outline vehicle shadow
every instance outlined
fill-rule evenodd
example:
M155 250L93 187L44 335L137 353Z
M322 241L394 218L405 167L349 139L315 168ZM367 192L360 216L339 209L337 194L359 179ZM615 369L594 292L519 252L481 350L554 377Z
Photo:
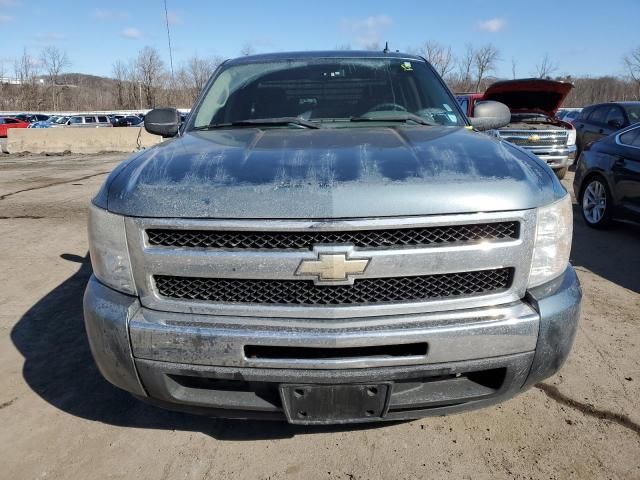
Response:
M144 403L108 383L100 374L91 355L84 327L82 300L85 287L91 274L91 267L88 254L84 257L64 253L62 259L80 263L80 270L51 291L28 310L11 331L11 339L24 358L23 377L32 390L50 404L71 415L116 426L173 430L198 431L220 440L248 440L289 438L299 434L309 434L382 427L382 424L321 427L306 427L290 425L284 422L225 420L167 411Z
M574 230L571 257L571 262L574 267L585 269L601 277L633 292L640 293L640 226L632 223L614 222L610 229L604 230L597 230L588 227L581 215L579 206L574 204Z

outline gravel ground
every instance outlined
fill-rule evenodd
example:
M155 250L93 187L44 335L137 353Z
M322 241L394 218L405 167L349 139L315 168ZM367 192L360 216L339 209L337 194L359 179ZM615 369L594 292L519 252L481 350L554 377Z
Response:
M0 434L0 479L56 478L64 479L109 478L253 478L266 479L301 478L346 479L391 478L528 478L625 479L640 477L640 227L624 223L607 232L591 231L576 217L572 257L584 289L583 313L574 349L561 373L502 405L470 413L373 427L303 428L278 423L226 421L166 412L138 402L104 381L93 363L84 332L81 308L83 290L90 273L85 232L86 204L121 156L1 156L0 161Z

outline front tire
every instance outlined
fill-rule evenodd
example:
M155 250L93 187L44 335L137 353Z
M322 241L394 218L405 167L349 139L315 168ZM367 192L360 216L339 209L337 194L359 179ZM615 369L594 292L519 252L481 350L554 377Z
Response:
M598 229L606 228L611 225L612 215L612 197L605 179L599 176L592 176L586 181L581 193L580 204L581 212L587 226Z

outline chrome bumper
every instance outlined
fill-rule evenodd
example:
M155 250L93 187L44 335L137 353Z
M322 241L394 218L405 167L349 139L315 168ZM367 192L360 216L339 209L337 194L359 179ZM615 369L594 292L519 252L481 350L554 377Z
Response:
M573 146L561 148L535 147L521 147L525 148L533 153L548 164L552 168L562 168L567 167L573 164L576 154L576 147L574 144Z
M320 369L371 368L384 366L429 364L461 361L534 351L537 339L539 316L529 305L519 302L504 307L473 309L454 312L423 314L339 322L325 321L321 328L317 322L272 320L265 318L242 318L179 314L153 311L142 307L131 320L129 326L133 356L141 359L198 365L267 368ZM425 342L428 346L426 354L388 357L372 356L359 356L351 358L278 358L278 347L324 349L328 352L361 347L406 345ZM275 353L263 358L247 355L247 346L253 350L271 347Z
M91 348L100 371L113 384L160 405L218 415L248 417L250 412L267 412L283 419L282 411L275 400L264 403L262 394L209 387L217 381L241 381L249 385L277 385L281 383L310 383L399 382L390 398L397 411L383 419L411 418L474 408L506 399L532 383L555 373L568 355L576 331L581 294L575 273L570 266L561 278L528 292L525 300L501 306L435 313L351 319L318 320L233 317L160 312L142 308L137 298L115 292L92 278L84 295L85 320ZM408 344L422 341L429 345L424 355L335 358L255 358L246 354L245 346L322 348L327 350L364 346ZM501 372L500 384L472 381L474 372ZM406 386L413 377L415 386Z

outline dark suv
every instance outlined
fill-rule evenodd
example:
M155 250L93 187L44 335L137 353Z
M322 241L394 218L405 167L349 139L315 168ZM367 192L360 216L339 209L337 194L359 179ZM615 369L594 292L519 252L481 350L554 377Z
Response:
M585 107L577 119L573 122L576 128L577 134L577 144L578 152L582 151L586 145L590 143L605 137L617 131L640 121L640 102L608 102L610 103L597 104Z

